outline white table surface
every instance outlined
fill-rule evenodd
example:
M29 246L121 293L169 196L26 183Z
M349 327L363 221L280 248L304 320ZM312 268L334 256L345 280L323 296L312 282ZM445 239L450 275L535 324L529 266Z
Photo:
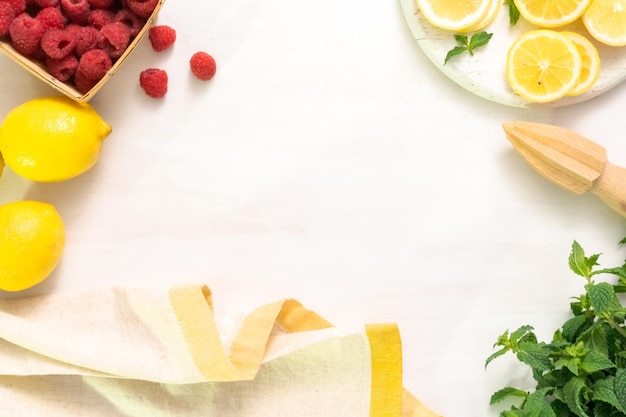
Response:
M173 49L157 55L146 40L90 103L114 127L96 167L76 179L56 184L33 184L6 170L0 181L0 202L35 199L53 203L66 221L67 244L61 265L46 281L18 296L112 286L164 286L204 282L213 289L218 314L238 313L281 298L293 297L338 325L398 322L403 340L404 385L431 408L447 417L497 416L499 409L488 407L490 393L508 384L527 384L527 369L505 359L483 366L499 333L523 324L534 324L540 337L547 340L568 315L570 297L580 294L583 282L568 271L567 258L574 238L589 252L601 252L604 267L621 265L626 251L617 244L625 236L624 219L592 195L574 196L545 181L522 161L505 138L501 123L518 119L550 123L570 128L604 145L613 164L626 164L625 124L626 86L621 85L594 100L564 108L523 109L503 106L472 95L443 76L422 53L409 32L398 1L321 0L314 3L290 0L247 0L187 1L167 0L156 22L177 28L178 39ZM29 99L53 93L52 89L0 56L0 115ZM138 85L140 70L157 66L170 72L170 90L164 100L148 99ZM208 84L195 81L186 62L196 50L206 50L216 58L219 73Z

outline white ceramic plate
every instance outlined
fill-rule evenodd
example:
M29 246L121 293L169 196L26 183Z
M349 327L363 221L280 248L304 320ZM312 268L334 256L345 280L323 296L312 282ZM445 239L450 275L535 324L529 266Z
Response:
M586 35L598 49L601 60L601 72L599 78L590 91L580 96L566 97L551 103L543 104L532 104L513 92L505 78L505 60L509 46L517 36L526 31L536 28L521 18L514 27L509 24L509 7L503 4L494 22L483 30L493 34L491 41L485 46L474 51L473 57L466 53L450 59L444 66L444 60L448 51L457 45L452 32L436 28L426 20L418 9L415 0L400 0L403 12L409 27L418 45L435 66L456 83L473 93L486 99L506 105L521 107L549 106L554 107L569 105L587 100L602 94L623 81L626 76L626 48L606 46L592 39L580 21L557 30L573 30Z

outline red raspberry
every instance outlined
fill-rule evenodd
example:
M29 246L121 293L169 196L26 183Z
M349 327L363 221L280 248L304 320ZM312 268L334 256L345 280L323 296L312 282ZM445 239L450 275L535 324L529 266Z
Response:
M192 72L198 79L206 81L212 79L216 72L216 63L213 57L207 53L201 51L196 53L191 57L190 62L190 67Z
M153 12L158 4L159 0L126 0L126 7L136 14L141 17L146 18L150 17Z
M140 85L147 95L153 98L161 98L168 92L168 78L167 74L164 70L153 68L144 70L140 74Z
M88 0L60 0L61 9L63 10L69 20L74 23L85 25L87 21L90 9L90 5Z
M130 30L126 25L120 22L114 22L106 25L99 30L102 37L99 43L99 47L104 50L114 59L118 58L123 54L130 42Z
M89 80L100 80L112 66L112 61L107 52L100 49L95 49L88 51L80 58L76 73Z
M168 48L173 45L176 39L176 31L172 28L168 26L164 25L154 26L149 29L149 39L151 43L153 49L158 52L162 51Z
M9 34L9 28L12 22L16 15L15 9L9 3L1 2L0 0L0 37L5 36Z
M40 22L26 13L22 13L13 19L9 27L9 34L13 47L20 53L27 56L33 55L40 50L40 41L45 29Z
M81 57L84 53L90 50L97 48L100 41L101 37L100 31L94 28L86 26L85 27L75 24L71 24L67 26L66 30L75 33L76 38L77 42L74 52L77 57Z
M128 27L130 31L130 35L133 37L137 36L138 34L143 28L146 23L145 19L138 16L134 13L128 9L121 9L116 13L115 17L115 21L123 23Z
M14 8L16 15L18 15L22 13L26 10L26 0L1 0L4 2L9 4Z
M54 59L62 59L72 53L77 43L76 35L70 31L53 28L47 30L43 35L41 39L41 47L47 56Z
M40 10L36 15L36 19L40 21L44 27L44 28L48 29L52 28L63 29L66 23L66 19L59 7L47 7Z
M32 0L38 7L43 8L51 7L55 7L59 4L59 0Z
M94 87L100 80L92 80L87 78L79 72L76 72L74 78L74 83L77 89L82 93L86 93Z
M64 82L70 80L75 74L79 62L77 58L72 54L71 54L62 59L57 59L47 58L45 63L48 71L51 75L60 81Z
M110 9L113 4L113 0L88 0L91 7L91 8L98 9Z
M91 10L88 16L87 25L88 25L97 29L101 29L103 27L107 24L114 22L115 15L113 11L102 9L95 9Z

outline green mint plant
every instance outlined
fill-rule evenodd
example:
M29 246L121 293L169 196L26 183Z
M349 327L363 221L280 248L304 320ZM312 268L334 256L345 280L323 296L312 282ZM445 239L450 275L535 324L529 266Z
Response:
M528 366L536 383L534 390L530 391L508 386L494 393L490 400L491 406L509 398L515 404L500 413L501 417L626 417L626 311L619 298L619 294L626 292L626 260L621 267L600 269L598 263L599 253L587 257L582 247L574 240L569 258L569 266L572 271L585 279L585 292L570 303L572 316L555 332L550 343L538 341L532 326L526 325L512 332L507 331L499 336L493 347L498 349L486 359L485 368L495 359L510 352L522 363ZM617 276L616 284L595 280L601 274ZM619 243L626 243L626 238Z

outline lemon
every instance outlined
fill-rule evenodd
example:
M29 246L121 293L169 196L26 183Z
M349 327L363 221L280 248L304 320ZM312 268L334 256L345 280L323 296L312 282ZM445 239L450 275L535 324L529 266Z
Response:
M626 45L626 0L594 0L582 16L582 20L586 28L593 38L605 44L612 46L622 46Z
M575 44L565 34L549 29L531 30L521 35L513 42L508 51L505 71L507 80L514 91L521 96L532 102L544 103L556 100L566 95L578 82L582 69L582 59Z
M468 32L471 31L478 31L483 29L492 23L495 19L499 12L502 2L499 0L491 0L486 14L479 22L472 26L464 30Z
M51 204L35 201L19 201L0 205L0 289L7 291L20 291L31 287L43 281L55 268L60 260L65 245L65 231L62 219L56 209Z
M570 96L574 96L582 94L590 90L599 77L601 65L601 62L598 51L591 41L579 33L567 31L560 32L564 34L574 42L582 58L582 67L580 76L577 83L566 95Z
M418 8L426 19L435 26L443 29L455 31L465 31L479 24L487 15L492 2L501 0L416 0Z
M591 3L592 0L515 0L515 4L519 10L520 14L531 23L543 28L552 28L562 26L570 23L582 16Z
M52 96L33 99L22 104L10 111L0 127L0 150L6 163L16 174L31 180L41 182L54 182L66 180L81 174L91 168L98 160L104 139L109 135L112 129L89 104L76 102L64 96Z

